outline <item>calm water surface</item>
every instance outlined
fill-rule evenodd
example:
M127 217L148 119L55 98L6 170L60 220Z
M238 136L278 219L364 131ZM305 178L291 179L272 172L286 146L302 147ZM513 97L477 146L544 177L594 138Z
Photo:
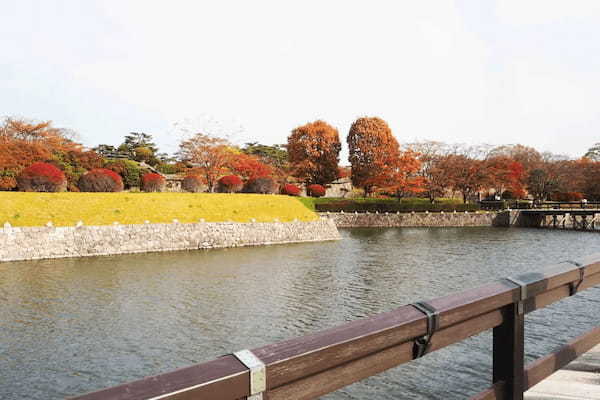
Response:
M0 264L0 399L52 399L79 394L211 359L230 352L302 335L419 300L441 296L519 272L539 270L552 263L600 252L600 234L594 233L492 228L408 228L400 229L355 229L342 231L343 241L250 248L11 263ZM491 336L488 332L329 395L327 399L462 399L487 387L491 376ZM526 350L529 361L561 345L565 341L600 324L600 289L591 289L527 317Z

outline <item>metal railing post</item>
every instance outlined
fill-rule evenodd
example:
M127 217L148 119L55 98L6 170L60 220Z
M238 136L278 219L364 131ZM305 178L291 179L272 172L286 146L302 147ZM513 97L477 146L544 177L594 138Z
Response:
M504 322L493 329L493 382L496 383L502 380L505 384L505 396L504 400L523 400L524 384L524 321L523 302L521 301L505 306L502 311Z

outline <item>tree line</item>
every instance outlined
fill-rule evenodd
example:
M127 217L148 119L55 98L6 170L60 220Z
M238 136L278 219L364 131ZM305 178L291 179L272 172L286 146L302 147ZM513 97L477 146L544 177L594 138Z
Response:
M194 181L203 184L209 192L219 190L219 180L225 176L236 176L242 185L259 180L273 191L286 188L295 193L289 184L298 183L326 187L338 179L348 177L355 188L360 189L364 196L384 196L401 198L408 196L426 197L433 201L452 192L459 193L465 202L481 194L516 199L528 196L542 200L576 200L581 199L600 200L600 144L593 145L583 157L576 159L538 151L524 145L478 146L461 145L430 141L400 144L385 121L377 117L361 117L353 123L346 137L349 153L349 167L341 167L339 157L342 146L338 129L322 120L307 123L292 130L285 145L269 145L253 142L238 146L225 139L201 131L179 142L179 152L172 156L160 152L149 133L130 132L119 145L102 144L88 150L75 140L76 136L72 130L55 128L50 121L38 122L14 118L5 118L0 125L0 190L14 190L17 186L17 177L23 169L36 162L50 162L65 173L68 190L78 190L77 182L85 172L97 168L107 168L122 176L125 188L139 186L141 173L148 170L194 177ZM226 182L239 182L234 177Z

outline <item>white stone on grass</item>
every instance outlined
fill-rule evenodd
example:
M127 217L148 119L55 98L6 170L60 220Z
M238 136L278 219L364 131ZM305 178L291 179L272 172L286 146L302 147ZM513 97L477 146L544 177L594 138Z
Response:
M49 221L46 223L46 227L53 227L53 223L50 221Z
M85 224L81 221L79 221L76 223L76 227L80 227L84 225Z
M10 223L8 222L9 221L5 222L3 226L4 226L4 229L10 229L12 227Z

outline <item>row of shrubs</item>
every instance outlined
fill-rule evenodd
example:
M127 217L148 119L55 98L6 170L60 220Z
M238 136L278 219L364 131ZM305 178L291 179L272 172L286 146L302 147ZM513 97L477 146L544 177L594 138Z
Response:
M450 212L455 211L459 212L470 211L476 211L480 209L478 204L437 203L424 202L416 203L409 203L382 201L377 201L363 202L349 199L349 200L325 202L315 203L315 210L321 212L373 212L386 213L384 212L394 213L398 212L405 213L414 211L417 212L423 212L427 211L432 212Z
M17 186L20 191L35 192L58 192L66 190L67 180L64 173L54 165L48 163L38 162L26 168L22 172L17 178ZM77 189L84 192L121 192L124 188L123 178L113 170L102 168L90 170L82 175L77 182ZM223 193L234 193L241 192L250 193L271 194L276 192L278 185L270 178L258 178L249 180L244 183L238 175L228 175L218 179L217 191ZM158 192L163 191L166 183L165 179L162 175L150 172L142 175L140 185L141 189L146 192ZM200 192L203 188L202 178L195 175L189 175L182 180L182 189L194 193ZM284 184L280 193L292 196L299 196L301 191L298 186L291 184ZM308 185L307 192L310 196L321 197L325 195L326 189L320 185Z

